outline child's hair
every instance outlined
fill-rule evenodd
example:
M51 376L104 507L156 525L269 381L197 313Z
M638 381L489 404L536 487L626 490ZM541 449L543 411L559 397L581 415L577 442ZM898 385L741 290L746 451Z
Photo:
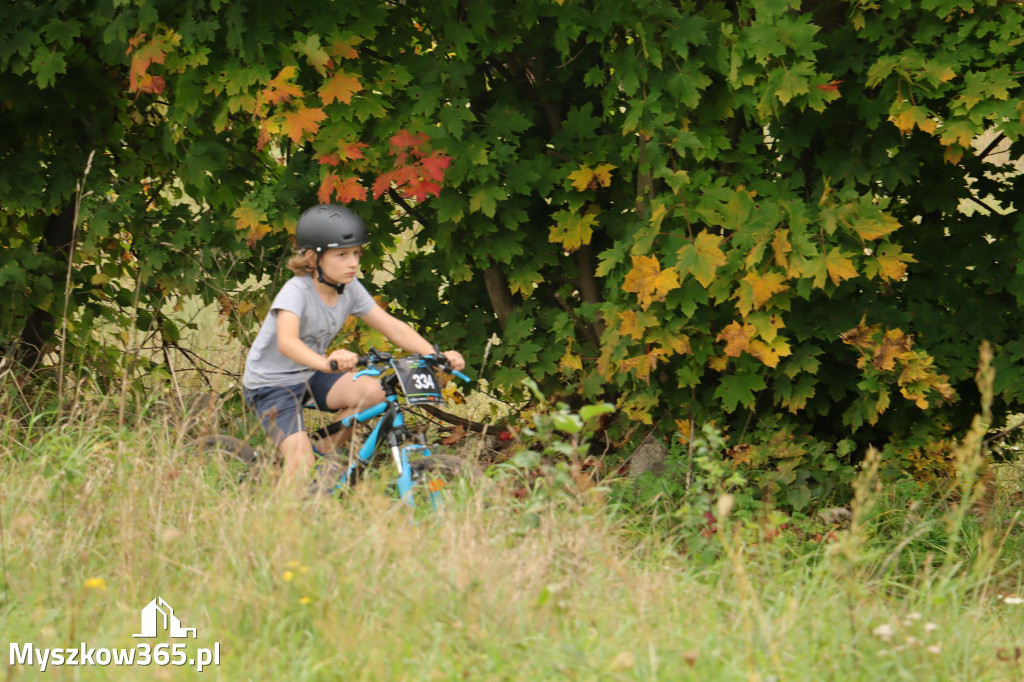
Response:
M315 263L312 265L306 255L308 250L297 250L289 259L286 264L286 267L297 276L313 275L317 270ZM361 245L358 252L363 253Z
M315 264L310 264L309 260L306 256L306 250L296 252L287 262L286 267L297 276L302 276L311 275L316 272L316 268Z

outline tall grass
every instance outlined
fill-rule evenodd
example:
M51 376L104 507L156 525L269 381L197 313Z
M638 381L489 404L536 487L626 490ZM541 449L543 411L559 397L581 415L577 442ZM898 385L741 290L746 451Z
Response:
M1019 531L1014 524L993 525L974 535L936 523L935 516L889 508L868 464L859 483L852 524L833 541L814 545L754 540L729 523L723 500L716 533L723 550L718 561L706 566L679 552L677 539L648 534L641 543L621 529L622 516L602 505L600 494L551 494L519 500L498 480L471 492L439 518L415 519L373 479L341 500L296 500L277 492L273 470L243 485L227 484L213 465L191 454L172 420L139 419L118 430L97 410L60 423L44 417L0 424L0 541L3 583L0 592L0 633L5 654L10 641L46 647L135 647L141 608L159 595L172 605L184 625L199 631L189 648L221 645L221 664L202 673L204 678L231 680L540 680L876 680L880 679L1017 680L1024 678L1024 605L1005 597L1021 583L1020 557L1006 551ZM189 667L49 668L51 679L195 679ZM926 533L955 534L971 552L940 553L907 570L905 542ZM905 529L884 542L867 531L869 518L903 512ZM37 668L6 667L6 680L37 679Z

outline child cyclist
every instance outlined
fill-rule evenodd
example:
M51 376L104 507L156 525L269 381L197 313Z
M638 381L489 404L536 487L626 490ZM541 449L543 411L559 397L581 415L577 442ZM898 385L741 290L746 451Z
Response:
M368 376L353 380L358 354L342 348L327 354L327 349L349 315L360 318L399 347L410 353L433 354L435 348L409 325L378 306L357 278L362 247L370 240L363 220L344 206L320 205L307 209L297 222L295 242L299 253L287 262L294 275L277 294L247 357L242 381L245 400L258 416L285 461L286 480L305 475L314 468L314 451L302 419L302 406L310 399L323 411L340 412L338 420L385 399L378 381ZM451 350L444 353L453 369L460 370L466 365L460 353Z

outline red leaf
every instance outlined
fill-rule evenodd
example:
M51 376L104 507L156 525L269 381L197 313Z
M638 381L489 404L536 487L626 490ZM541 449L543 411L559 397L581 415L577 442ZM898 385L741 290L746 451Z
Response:
M163 76L154 76L145 72L139 78L134 91L143 93L158 94L162 93L165 88L165 82Z
M413 198L418 202L421 202L431 195L437 196L440 192L441 188L438 184L426 179L421 178L416 181L408 183L403 189L403 193L407 196Z
M337 166L340 161L340 159L338 155L334 153L327 154L322 154L319 159L318 163L321 165L329 165L333 167Z
M424 158L421 162L421 166L426 172L428 177L437 182L442 182L445 170L450 166L451 158L439 152L435 152L428 157Z
M406 150L416 150L421 145L427 142L429 139L427 135L423 133L413 134L406 130L402 129L389 139L392 150L392 154L400 153Z
M375 181L373 185L373 192L374 198L378 198L390 188L395 176L395 171L390 171L380 175Z
M837 91L840 84L844 82L843 80L834 80L826 84L821 84L814 86L818 89L824 91Z

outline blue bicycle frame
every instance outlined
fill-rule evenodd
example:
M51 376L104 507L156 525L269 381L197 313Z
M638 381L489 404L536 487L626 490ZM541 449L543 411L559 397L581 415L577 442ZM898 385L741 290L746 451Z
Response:
M331 493L337 492L352 481L358 470L370 463L383 437L387 440L393 459L398 471L397 486L399 495L408 505L413 506L412 490L414 485L409 459L411 453L417 453L424 457L433 456L430 448L420 443L406 444L411 437L406 430L404 416L392 381L385 386L386 400L318 431L324 435L378 418L379 420L360 447L355 459L332 489ZM356 373L352 381L362 376L381 376L385 370L372 366ZM429 489L428 495L434 509L441 505L441 492ZM448 370L454 375L465 381L470 380L460 372Z

